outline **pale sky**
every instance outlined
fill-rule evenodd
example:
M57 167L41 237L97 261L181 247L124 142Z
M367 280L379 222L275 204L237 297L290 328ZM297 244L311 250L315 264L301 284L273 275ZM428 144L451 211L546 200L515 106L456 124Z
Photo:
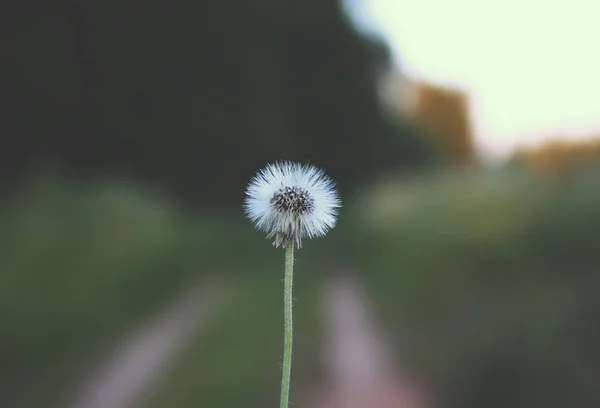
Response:
M517 144L534 145L543 137L553 134L567 132L571 138L584 138L590 131L600 131L600 2L596 0L478 0L348 0L351 12L365 28L381 32L389 41L403 68L403 72L413 77L444 85L458 86L468 93L471 102L473 122L479 148L483 155L492 158L504 158Z

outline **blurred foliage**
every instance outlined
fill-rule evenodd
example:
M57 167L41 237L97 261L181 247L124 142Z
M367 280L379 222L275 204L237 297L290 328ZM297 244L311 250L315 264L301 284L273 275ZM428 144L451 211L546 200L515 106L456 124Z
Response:
M23 3L11 0L0 6L0 57L7 81L0 98L5 109L0 129L0 168L6 185L14 182L31 167L46 162L81 178L90 173L132 178L167 188L197 205L222 207L239 199L250 174L270 161L284 159L308 161L327 168L346 195L356 191L360 183L387 169L412 169L426 163L430 156L429 144L404 122L398 123L384 114L377 95L380 75L388 70L390 59L386 47L376 38L360 35L348 20L338 0L286 2L240 0L225 3L185 0L54 2Z
M593 380L597 377L600 306L597 294L600 253L596 250L600 228L600 195L595 187L597 171L587 170L573 184L540 183L535 176L515 169L489 173L424 174L418 178L387 178L364 193L360 202L346 204L338 227L323 241L308 241L297 258L296 300L295 401L301 401L304 391L320 384L320 343L323 334L319 313L319 285L327 274L348 267L359 271L407 367L433 386L444 406L478 407L482 406L597 406L599 396ZM132 324L148 317L193 281L213 273L231 279L237 292L203 337L188 352L156 391L148 406L186 406L258 407L276 403L278 392L282 312L275 306L281 299L281 252L273 249L237 212L223 218L189 215L158 193L128 182L84 184L46 177L36 180L0 208L0 291L2 382L3 407L59 407L72 390Z
M2 396L9 399L8 406L29 406L24 402L11 404L11 397L31 398L34 394L43 394L33 407L44 401L45 392L53 391L53 380L59 374L74 368L69 365L82 353L90 353L90 344L99 344L150 304L158 289L162 297L187 271L177 268L169 279L161 271L173 265L173 257L184 233L182 219L160 200L146 197L129 186L105 186L99 189L65 185L53 179L44 178L37 181L8 203L4 203L0 211L0 276L1 356ZM137 287L144 287L145 299L129 296ZM29 389L37 389L33 395L25 392Z
M595 345L600 338L600 331L594 322L600 319L600 304L595 289L600 283L600 253L597 249L600 227L600 195L593 176L583 177L566 189L563 184L539 183L535 177L519 171L507 171L500 173L426 177L413 185L392 183L378 187L381 191L370 197L363 215L361 233L368 257L355 259L369 275L365 277L402 346L409 364L437 386L443 406L458 407L597 406L600 397L593 379L597 377L600 355ZM384 203L396 195L395 205Z
M471 125L469 106L469 102L465 93L458 89L442 87L422 82L410 83L414 89L416 100L411 116L415 123L440 151L440 155L445 164L456 165L471 165L476 163L477 157L473 132Z
M252 232L250 225L228 226L228 222L206 221L199 225L161 195L127 182L92 184L60 181L56 177L44 176L31 183L0 207L0 314L2 321L0 332L1 383L2 406L37 407L51 395L59 400L66 381L73 380L109 345L121 340L121 332L132 323L148 316L184 287L213 269L216 264L223 269L227 267L223 250L229 243L236 244L245 231ZM248 259L265 254L251 244L239 252ZM220 234L215 226L228 229Z
M596 165L600 160L600 138L590 136L589 140L577 141L573 141L561 140L557 138L544 143L536 148L522 148L515 152L511 160L514 165L526 166L537 172L538 174L550 176L565 176L583 167Z

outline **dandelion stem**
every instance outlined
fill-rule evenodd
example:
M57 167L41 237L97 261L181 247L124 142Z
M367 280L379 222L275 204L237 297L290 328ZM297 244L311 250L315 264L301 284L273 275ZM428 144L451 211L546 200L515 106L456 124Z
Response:
M281 390L280 408L288 408L291 371L292 347L293 326L292 315L292 299L293 277L294 251L294 244L292 240L287 246L285 252L285 267L284 290L284 351Z

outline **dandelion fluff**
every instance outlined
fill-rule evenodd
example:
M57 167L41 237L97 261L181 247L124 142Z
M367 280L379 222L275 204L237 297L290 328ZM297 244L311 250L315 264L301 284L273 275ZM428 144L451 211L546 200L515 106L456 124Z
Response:
M265 231L268 238L274 238L273 246L277 247L286 246L293 242L297 248L301 248L302 238L314 238L324 236L329 230L335 226L338 209L341 203L333 181L321 170L313 166L289 162L281 162L268 165L254 176L247 187L244 208L247 216L257 229Z

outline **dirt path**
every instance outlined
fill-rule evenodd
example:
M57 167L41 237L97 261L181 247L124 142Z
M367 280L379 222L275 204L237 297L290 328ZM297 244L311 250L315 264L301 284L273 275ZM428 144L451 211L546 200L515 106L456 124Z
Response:
M213 315L223 297L223 287L210 283L191 288L165 311L131 334L107 361L82 388L69 408L130 408L138 406L143 397L158 384L168 368L169 363L184 350L189 341L197 337Z
M329 380L329 388L314 402L305 406L319 408L421 408L425 406L418 392L401 373L400 367L395 366L392 352L368 307L366 296L357 280L347 276L335 278L325 285L323 297L325 314L329 331L324 349L325 363Z

